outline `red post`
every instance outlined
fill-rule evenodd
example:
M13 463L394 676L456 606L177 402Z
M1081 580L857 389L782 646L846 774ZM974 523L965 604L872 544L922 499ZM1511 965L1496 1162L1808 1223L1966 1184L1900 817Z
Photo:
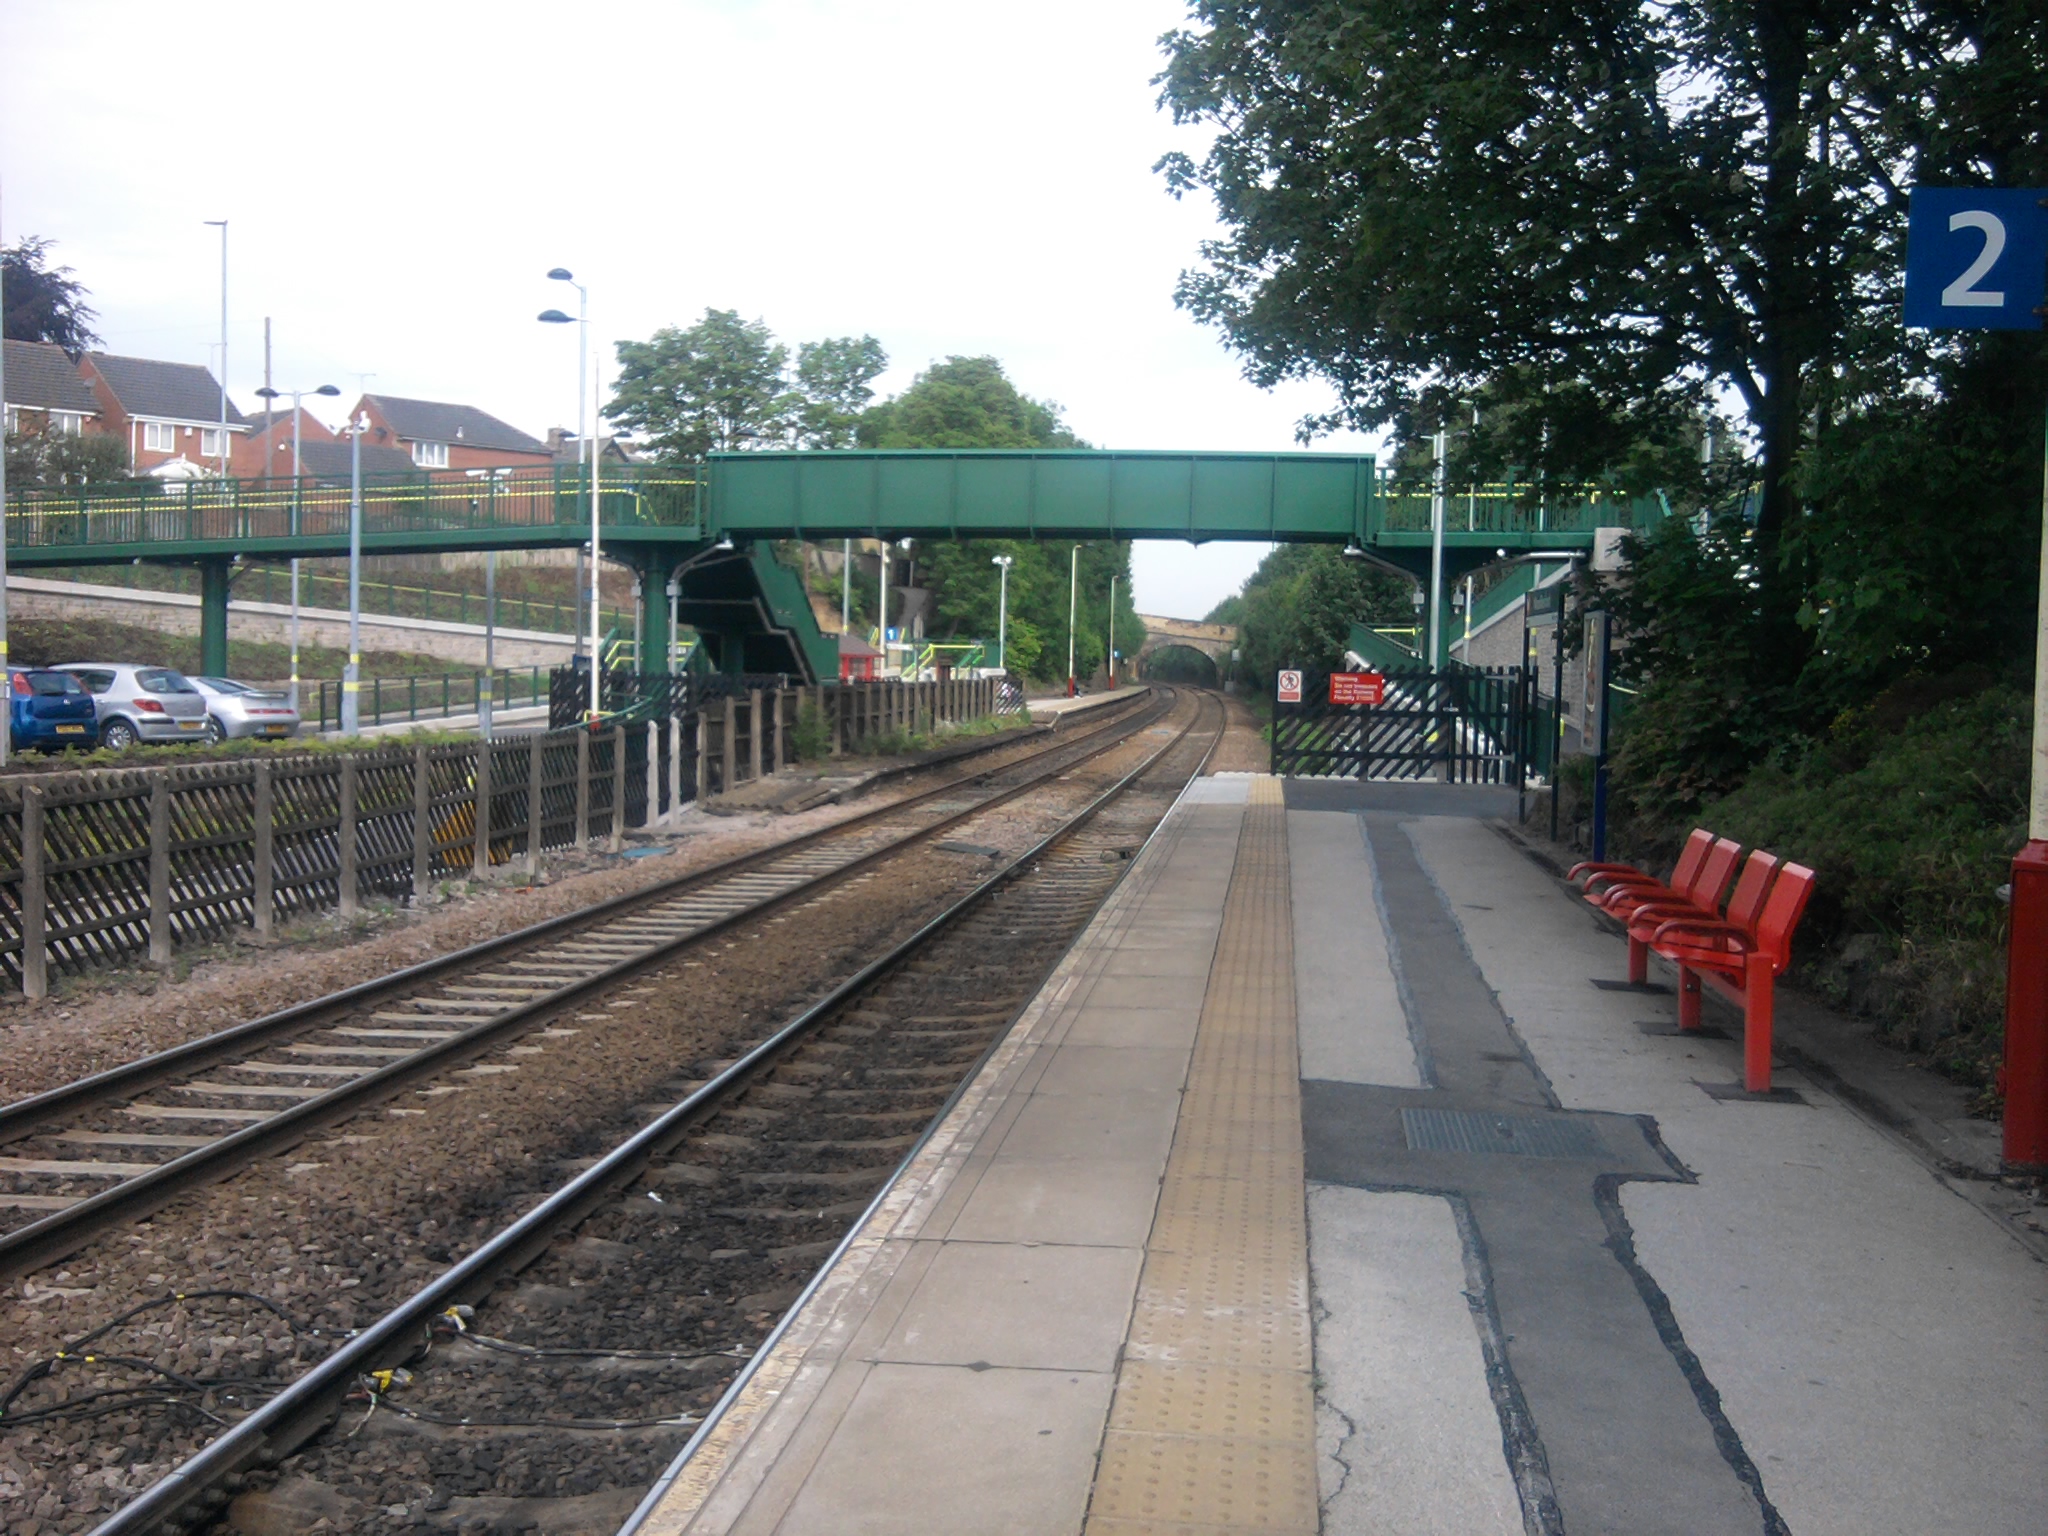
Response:
M1753 951L1747 955L1745 967L1744 1087L1747 1092L1759 1094L1768 1093L1771 1086L1775 969L1772 959L1767 955Z
M1697 1031L1702 1027L1701 1008L1701 983L1699 974L1681 962L1678 966L1678 1013L1680 1030L1686 1032Z
M1641 986L1647 982L1649 949L1646 943L1631 934L1628 940L1627 980L1632 984Z
M2009 1169L2026 1170L2048 1167L2048 840L2031 839L2013 860L2004 1055L1999 1075L2004 1102L2003 1159Z

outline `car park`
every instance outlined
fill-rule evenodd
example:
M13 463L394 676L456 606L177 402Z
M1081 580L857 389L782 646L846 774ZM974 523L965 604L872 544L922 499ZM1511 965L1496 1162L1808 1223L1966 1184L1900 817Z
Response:
M92 697L72 674L50 669L17 668L9 671L9 713L11 745L15 751L90 748L98 744L97 713Z
M142 743L206 740L209 722L206 697L177 670L127 663L64 663L54 669L72 674L93 698L100 744L120 750Z
M205 699L208 717L205 738L211 741L245 738L283 738L295 735L302 719L287 693L264 690L234 679L216 676L198 676L188 679Z

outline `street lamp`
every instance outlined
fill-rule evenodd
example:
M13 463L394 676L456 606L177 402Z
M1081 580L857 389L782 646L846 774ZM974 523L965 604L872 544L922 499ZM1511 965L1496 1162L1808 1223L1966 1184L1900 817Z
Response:
M1078 545L1074 545L1070 559L1070 590L1068 696L1073 697L1076 691L1075 666L1075 636L1077 619Z
M594 724L600 715L601 618L600 591L601 582L600 479L599 455L589 430L588 391L590 385L588 335L588 287L575 281L569 269L556 266L546 274L550 280L567 282L579 292L579 310L574 322L579 326L578 373L578 412L579 464L588 457L590 497L590 685L587 720ZM558 309L545 310L537 317L542 323L569 324L572 318Z
M302 533L302 457L301 408L303 395L338 397L340 390L332 384L323 384L314 389L282 391L266 385L254 391L259 398L273 400L289 393L293 403L293 491L290 532L295 539ZM298 710L300 703L300 620L301 564L300 557L294 554L291 561L290 696L292 708Z
M994 556L991 563L999 568L999 633L998 670L1006 672L1006 623L1007 579L1008 571L1015 561L1013 556L1006 554Z
M348 657L344 670L341 704L341 733L351 739L359 734L360 578L361 572L362 498L360 449L362 436L369 428L368 413L363 411L351 421L348 428L351 439L351 484L349 540L349 626Z
M203 221L208 227L218 227L221 232L221 284L219 418L217 444L220 477L225 479L229 469L228 437L228 400L227 377L228 351L228 285L227 252L228 219Z

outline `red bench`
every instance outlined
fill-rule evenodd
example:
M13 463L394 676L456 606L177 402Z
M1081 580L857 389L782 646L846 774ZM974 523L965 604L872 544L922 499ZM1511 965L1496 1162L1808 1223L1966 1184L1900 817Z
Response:
M1704 829L1697 829L1689 836L1668 884L1626 866L1593 866L1582 893L1585 900L1628 925L1638 912L1653 908L1669 916L1696 916L1710 920L1720 917L1720 904L1732 881L1741 852L1740 845L1729 839L1717 839ZM1647 950L1632 941L1629 952L1628 982L1639 986L1647 981ZM1572 873L1590 868L1581 864Z
M1580 892L1591 905L1600 906L1606 893L1622 884L1666 885L1670 888L1682 888L1696 878L1700 867L1715 840L1710 831L1696 827L1688 836L1668 882L1662 882L1634 866L1623 863L1582 861L1567 871L1567 880L1577 884L1584 877Z
M1680 1031L1699 1030L1702 986L1708 987L1742 1008L1744 1019L1744 1088L1750 1093L1767 1093L1770 1088L1775 979L1790 963L1792 937L1811 893L1815 872L1799 864L1781 864L1773 855L1754 852L1725 918L1679 916L1656 920L1646 915L1642 921L1644 946L1674 963L1678 971L1678 1010ZM1636 925L1631 925L1632 958L1638 937Z

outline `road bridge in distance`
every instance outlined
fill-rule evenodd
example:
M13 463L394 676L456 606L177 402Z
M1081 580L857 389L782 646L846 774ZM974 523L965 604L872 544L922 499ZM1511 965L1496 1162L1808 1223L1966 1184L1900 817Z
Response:
M720 669L833 676L832 643L816 630L799 578L773 561L766 540L848 538L1174 539L1333 542L1418 579L1427 578L1432 540L1430 495L1381 476L1371 455L1083 451L917 451L715 453L699 466L630 469L602 480L598 496L603 546L640 576L643 633L664 635L674 616L698 629ZM119 483L10 493L5 514L8 559L17 568L148 562L195 565L202 571L202 655L207 668L226 669L227 603L235 571L254 563L343 556L349 551L350 493L348 486L275 479ZM548 470L365 477L361 545L368 554L567 548L588 540L591 496L584 470L570 465ZM1530 554L1587 555L1606 529L1645 529L1669 514L1661 496L1627 498L1596 489L1535 497L1512 484L1467 488L1447 498L1443 543L1446 580L1500 560Z

